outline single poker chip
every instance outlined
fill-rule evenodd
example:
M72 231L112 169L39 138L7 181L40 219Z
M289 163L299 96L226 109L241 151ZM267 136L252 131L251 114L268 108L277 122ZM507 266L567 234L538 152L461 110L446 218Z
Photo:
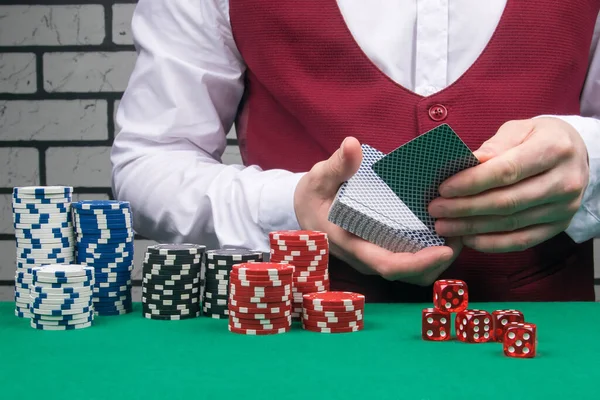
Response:
M130 203L125 201L98 200L97 200L86 200L72 203L72 207L77 210L115 210L130 209Z
M31 317L39 320L50 321L60 321L75 320L88 318L89 316L93 315L93 311L89 311L84 313L64 315L55 316L42 314L37 314L31 313Z
M328 246L329 243L328 240L292 240L294 239L287 240L282 239L278 240L270 240L270 246L290 246L295 247L316 246Z
M241 307L230 305L228 305L228 309L238 314L258 314L262 313L271 314L279 314L284 313L287 311L291 311L291 304L286 305L288 306L278 307L261 308L257 307Z
M89 237L85 237L81 236L76 238L76 241L78 245L91 243L98 244L122 243L126 243L133 242L133 236L125 238L105 238Z
M53 325L39 324L32 321L30 324L32 328L40 330L52 330L56 331L61 330L74 330L87 328L92 326L92 322L89 322L80 324L68 325Z
M251 274L249 275L244 272L232 271L227 278L231 280L231 279L241 281L263 283L266 285L271 281L276 282L285 282L289 281L292 275L288 274L279 276L279 275L262 275Z
M50 204L71 203L71 197L55 197L37 198L33 197L21 198L17 198L13 197L12 202L13 207L18 208L19 205L26 204L43 204L41 205Z
M275 259L277 260L272 260L272 262L289 265L293 265L295 270L300 271L313 271L329 269L328 268L329 263L328 260L306 261L299 261L279 260Z
M61 258L74 257L74 248L64 248L60 247L58 248L36 249L17 248L17 258L29 258L34 259L39 257L44 259L57 258Z
M37 310L56 311L75 310L79 310L87 308L93 305L90 297L87 302L68 304L50 304L35 302L30 303L30 307Z
M34 277L34 284L41 283L49 283L57 285L70 284L81 283L83 284L88 283L87 287L93 285L94 279L91 275L86 277L85 276L79 277Z
M321 318L308 315L304 314L302 318L305 324L310 325L314 325L320 327L340 327L353 326L363 321L363 314L352 317L321 317Z
M120 310L111 311L107 311L95 312L94 315L97 316L115 316L124 315L132 312L133 310L131 307L130 309Z
M92 296L92 292L89 287L88 290L77 292L69 292L64 293L58 292L53 293L41 292L37 292L33 290L30 292L28 291L27 295L32 299L84 299L88 297L88 296ZM54 288L49 290L55 290Z
M152 285L159 286L157 285L166 286L181 286L196 285L200 283L200 279L196 277L191 279L180 280L176 280L164 279L163 280L154 278L150 279L144 277L142 280L143 284Z
M40 248L49 247L47 245L51 245L50 247L57 247L56 244L63 244L73 247L74 239L67 237L65 238L16 238L17 246L21 247L25 247ZM45 246L36 247L27 245L39 245L41 244L45 245ZM61 247L66 247L65 245Z
M363 316L363 310L359 309L352 311L321 311L311 310L304 308L300 308L300 311L305 315L310 318L316 318L317 320L321 319L332 318L339 318L348 319L355 318L359 316Z
M200 311L200 306L197 304L181 309L153 309L149 308L147 304L142 303L142 312L147 313L154 315L159 315L163 316L172 315L187 315L195 313Z
M284 230L280 231L269 232L269 237L270 241L283 240L310 241L311 240L327 240L327 235L325 232L304 230Z
M93 321L93 313L89 313L89 314L76 319L60 320L50 320L38 318L32 318L32 321L37 324L46 325L62 326L69 325L73 325L85 323Z
M229 300L240 301L252 303L261 303L280 302L284 302L288 301L292 299L291 295L276 296L264 297L259 297L255 296L251 297L232 294L229 295Z
M307 257L309 256L326 255L329 253L329 249L326 247L311 246L301 247L281 246L271 247L270 254L273 255L304 256Z
M343 312L364 311L364 305L360 305L332 306L319 306L308 304L302 303L303 299L300 303L308 312L318 311L316 312L325 312L329 311L334 312Z
M150 295L155 295L172 296L186 294L194 294L199 293L199 289L198 285L192 285L187 289L179 289L173 288L161 289L157 289L152 287L142 286L142 293Z
M292 321L292 317L290 316L276 320L252 320L240 319L235 317L229 316L229 325L241 329L271 329L286 328L291 326Z
M313 285L312 283L309 285L300 286L296 285L294 287L293 292L306 294L314 292L322 292L329 291L330 287L330 286L329 282L325 282L320 285Z
M241 297L245 296L252 297L270 297L290 295L292 294L292 289L290 288L277 287L269 288L274 290L243 290L234 288L232 284L232 286L229 290L230 294L234 296Z
M325 281L329 281L329 275L328 270L323 270L325 271L319 271L320 273L310 276L295 276L293 277L293 281L294 285L298 284L307 283L325 280Z
M21 203L12 202L13 212L20 212L23 210L48 210L51 212L58 210L66 210L71 211L71 204L69 200L65 198L66 202L52 203L29 203L25 202Z
M132 295L130 291L128 291L118 296L114 296L110 297L99 294L93 297L93 304L100 306L112 305L125 304L132 301Z
M302 328L307 331L321 333L348 333L362 331L364 328L364 326L356 326L344 328L324 328L307 325L302 324Z
M268 320L277 319L286 317L290 316L291 310L289 309L274 313L266 313L261 311L260 313L242 313L234 311L230 305L228 309L230 316L237 317L243 319Z
M142 263L142 267L144 271L151 270L156 270L165 271L165 273L173 273L170 271L181 271L185 270L192 271L200 271L201 267L201 264L184 264L172 265L160 264Z
M204 297L207 299L212 301L215 300L219 299L220 300L224 299L228 301L229 301L230 297L230 295L229 294L221 295L214 293L213 293L209 291L205 291L204 293Z
M97 288L105 288L109 289L118 288L125 290L125 288L132 285L132 281L130 280L124 280L126 281L104 282L95 282L94 287Z
M328 254L316 255L309 255L305 256L299 255L291 255L277 254L271 256L271 262L291 261L292 265L294 261L302 261L306 262L317 261L328 261Z
M292 275L294 271L294 267L290 265L281 264L270 262L257 262L253 263L247 263L237 264L232 267L232 272L234 272L241 276L245 275L248 276L281 276Z
M94 285L94 280L91 278L80 282L70 283L61 283L45 282L36 280L33 287L43 288L41 289L48 288L73 288L77 289L82 288L88 288Z
M35 299L31 299L29 304L35 307L43 308L46 306L53 306L58 307L71 305L77 307L84 307L91 303L91 296L86 298L82 298L72 299L67 298L63 299L41 299L37 300Z
M161 320L182 320L195 318L200 316L200 312L190 314L186 315L155 315L148 313L143 313L144 318L148 319Z
M229 304L235 307L241 307L252 308L265 309L273 307L284 308L289 306L293 303L291 300L276 302L252 303L253 302L240 301L233 299L229 300Z
M88 307L77 308L63 309L56 310L48 309L43 309L32 307L30 307L30 312L33 314L43 315L58 316L63 316L75 314L80 314L89 312L93 310L93 307L88 306Z
M149 245L146 251L150 254L165 255L188 255L192 256L195 255L202 254L206 251L206 246L197 244L187 244L161 244L150 246Z
M241 279L235 276L230 276L229 282L237 287L244 288L250 288L258 286L261 287L282 287L288 285L290 285L289 279L284 281L280 280L263 280L259 281L249 280L247 278Z
M192 264L201 263L202 259L202 256L198 254L194 255L174 255L154 254L146 253L144 259L145 262L150 261L164 262L165 261L176 261L180 263L187 264Z
M239 248L224 248L222 249L212 250L206 251L206 259L209 260L235 261L238 262L250 261L262 259L263 253L259 251L245 249Z
M303 304L306 306L310 305L317 306L364 306L365 302L365 296L361 294L353 292L332 291L328 292L307 294L303 296Z
M117 278L100 278L96 277L94 278L96 283L99 287L102 287L101 284L112 284L116 286L121 286L125 284L129 281L131 280L131 274L127 274Z
M285 333L290 331L291 327L282 328L276 329L244 329L233 327L229 325L228 328L230 332L235 333L249 335L265 335L278 334Z
M158 282L170 280L176 280L181 281L185 283L190 283L199 282L199 273L185 274L158 274L144 273L141 277L149 281Z
M157 299L150 297L142 296L141 301L147 304L154 304L160 306L165 306L180 305L184 304L188 305L193 304L198 304L200 301L198 296L190 296L186 298L180 299Z
M63 264L54 264L41 267L37 267L33 268L33 276L39 279L46 278L62 278L91 277L94 273L93 268L87 266L70 264L65 265Z
M291 324L292 320L291 315L279 318L271 319L252 319L235 317L230 315L229 317L229 321L234 323L246 325L248 327L252 327L261 328L265 325L281 325L285 326Z
M25 187L17 187L13 188L13 196L17 197L24 196L36 196L57 195L70 196L73 192L73 187L67 186L29 186Z

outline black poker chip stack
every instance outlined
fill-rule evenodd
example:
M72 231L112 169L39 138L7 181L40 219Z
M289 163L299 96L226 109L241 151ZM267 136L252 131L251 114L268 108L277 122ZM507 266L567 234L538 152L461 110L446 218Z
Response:
M233 265L252 261L259 262L263 260L263 253L259 251L255 251L241 248L222 248L224 249L212 250L207 251L205 255L205 268L203 302L203 315L217 319L228 318L229 279L229 275Z
M142 288L142 306L144 318L164 320L178 320L198 317L200 313L201 264L206 248L205 246L196 244L159 244L147 248L143 265Z

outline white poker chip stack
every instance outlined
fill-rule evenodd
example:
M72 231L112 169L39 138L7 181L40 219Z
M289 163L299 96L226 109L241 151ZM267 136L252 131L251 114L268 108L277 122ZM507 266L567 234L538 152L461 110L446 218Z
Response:
M15 305L15 314L19 317L30 318L30 289L33 283L33 268L45 265L60 263L69 264L74 261L74 236L71 213L71 205L73 188L62 186L48 186L46 187L17 187L13 189L12 202L16 244Z
M94 309L92 300L93 294L92 289L94 285L94 268L82 265L67 265L55 264L32 268L32 275L33 281L30 292L30 305L31 327L40 330L71 330L87 328L91 326L94 318Z

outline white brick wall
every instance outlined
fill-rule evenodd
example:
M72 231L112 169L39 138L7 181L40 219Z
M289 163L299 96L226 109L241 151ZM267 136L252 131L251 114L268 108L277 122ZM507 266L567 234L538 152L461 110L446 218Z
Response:
M9 5L0 7L0 46L34 46L97 45L102 43L105 37L104 16L104 8L100 5L81 5L53 6L37 5L29 6Z
M136 6L132 4L115 4L112 9L113 13L113 19L112 32L113 42L116 44L128 45L133 44L133 39L131 31L131 21Z
M33 93L37 90L36 73L36 59L35 54L27 53L21 53L8 54L0 54L0 92L9 93Z
M74 93L87 92L123 92L126 88L129 77L134 66L136 56L136 52L91 52L87 53L49 53L44 55L44 89L48 92L70 92Z
M0 101L0 140L9 140L13 141L22 140L108 140L107 124L108 120L106 100L45 100L35 101L17 100L15 101Z

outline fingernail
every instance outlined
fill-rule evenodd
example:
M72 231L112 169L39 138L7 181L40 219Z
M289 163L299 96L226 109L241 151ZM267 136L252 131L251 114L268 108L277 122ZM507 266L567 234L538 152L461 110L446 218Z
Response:
M340 146L341 152L341 156L342 160L344 158L345 148L344 149L345 145L345 144L347 140L347 138L345 138L342 142Z

